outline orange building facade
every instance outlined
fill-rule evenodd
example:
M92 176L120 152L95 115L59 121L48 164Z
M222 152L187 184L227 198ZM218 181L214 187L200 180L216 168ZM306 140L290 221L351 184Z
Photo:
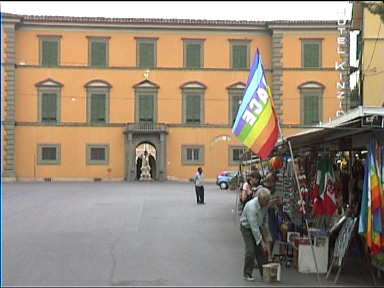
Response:
M93 180L134 181L137 177L137 159L140 155L138 147L143 144L150 145L155 161L154 180L189 180L199 166L203 167L206 180L213 181L221 170L237 170L240 154L245 148L230 131L256 50L260 51L280 122L285 135L296 133L299 127L308 127L335 117L341 101L336 97L340 74L335 67L341 56L337 53L339 32L337 21L272 21L268 22L242 21L131 19L27 16L2 14L2 175L3 181L24 180L74 181Z

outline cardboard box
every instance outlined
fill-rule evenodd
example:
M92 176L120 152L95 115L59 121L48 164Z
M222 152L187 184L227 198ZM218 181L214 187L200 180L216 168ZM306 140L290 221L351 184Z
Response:
M318 270L319 273L326 273L328 265L328 243L329 241L327 236L319 236L314 239L313 247L315 254ZM310 242L308 243L299 243L298 268L299 272L304 273L316 273L316 267L314 262L312 248Z
M278 282L280 281L281 271L281 267L280 263L271 263L267 264L264 264L263 267L263 281L266 282L270 283L271 282Z

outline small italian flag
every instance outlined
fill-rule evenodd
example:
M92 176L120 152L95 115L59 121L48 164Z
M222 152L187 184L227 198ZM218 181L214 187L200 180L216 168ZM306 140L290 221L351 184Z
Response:
M336 199L335 176L333 169L332 164L328 156L325 156L320 159L316 180L319 190L319 199L316 199L321 203L322 209L321 209L323 213L329 215L333 215L337 208Z

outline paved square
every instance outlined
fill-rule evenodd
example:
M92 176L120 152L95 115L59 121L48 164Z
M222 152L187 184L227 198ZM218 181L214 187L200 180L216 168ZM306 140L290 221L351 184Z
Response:
M255 270L256 282L250 283L243 280L241 276L243 261L243 245L239 229L238 219L234 216L235 192L226 190L221 191L215 184L206 184L205 189L206 205L197 205L193 184L172 182L116 183L99 182L91 183L60 183L9 183L2 186L3 213L2 217L3 247L3 285L70 286L198 286L202 285L217 286L264 286ZM293 268L284 268L282 272L282 282L275 286L288 285L296 286L300 285L328 285L332 282L323 280L318 284L315 274L300 274ZM341 272L339 285L371 285L368 275L362 268L355 273Z

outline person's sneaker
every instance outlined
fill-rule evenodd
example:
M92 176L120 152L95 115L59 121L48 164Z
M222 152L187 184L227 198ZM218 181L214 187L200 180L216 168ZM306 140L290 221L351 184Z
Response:
M252 276L246 275L244 275L243 278L244 280L249 281L254 281L255 280Z

